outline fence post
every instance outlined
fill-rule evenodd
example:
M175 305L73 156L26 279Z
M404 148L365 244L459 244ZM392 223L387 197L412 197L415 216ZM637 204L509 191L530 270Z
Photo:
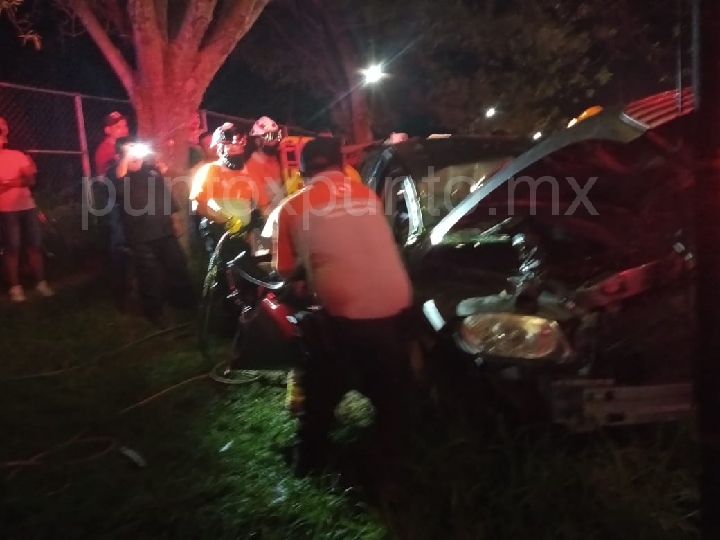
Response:
M90 208L94 208L94 198L92 193L90 180L92 175L90 161L87 139L84 120L84 116L82 102L82 96L79 94L75 94L74 97L76 117L78 128L79 143L82 154L83 186L87 199L87 203Z

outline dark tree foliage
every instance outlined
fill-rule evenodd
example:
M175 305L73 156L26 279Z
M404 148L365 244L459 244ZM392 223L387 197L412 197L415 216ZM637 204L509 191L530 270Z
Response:
M587 106L627 100L675 84L677 48L689 42L689 31L679 34L682 0L660 0L652 5L624 0L500 0L435 2L431 0L358 1L352 0L277 0L269 6L244 41L239 53L270 81L279 81L305 88L335 108L341 120L345 93L357 83L357 69L375 61L385 61L389 77L376 88L362 90L371 113L366 116L377 134L391 131L399 118L422 114L434 118L436 123L453 132L485 132L500 128L520 134L561 127ZM499 114L490 120L484 117L488 107L496 107Z

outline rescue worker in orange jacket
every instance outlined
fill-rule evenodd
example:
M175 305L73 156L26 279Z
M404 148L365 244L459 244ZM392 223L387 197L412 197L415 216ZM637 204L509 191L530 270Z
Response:
M293 470L299 477L323 468L328 449L328 437L337 404L349 390L358 389L371 400L376 410L376 431L383 448L388 448L406 419L404 408L408 401L411 376L402 327L403 318L412 301L412 288L379 199L366 185L349 180L344 173L339 139L322 137L306 143L301 153L301 169L306 180L306 187L285 200L280 206L273 241L273 267L282 277L292 276L300 267L305 269L307 290L323 308L323 333L330 338L331 348L319 348L305 358L295 372L296 382L301 386L305 396L298 418L298 426L293 454Z
M282 133L279 125L271 118L263 116L254 123L249 133L250 142L248 146L249 154L247 158L246 165L249 173L256 183L264 189L265 195L272 206L277 205L287 194L285 190L280 159L279 146L282 139Z
M211 251L222 233L222 228L235 232L239 231L243 224L247 224L251 218L252 211L256 209L266 214L269 208L269 201L265 191L250 174L245 165L245 149L247 138L231 123L225 123L214 132L210 147L216 149L219 157L217 161L203 165L195 174L190 194L190 198L198 214L202 216L201 228L207 249Z

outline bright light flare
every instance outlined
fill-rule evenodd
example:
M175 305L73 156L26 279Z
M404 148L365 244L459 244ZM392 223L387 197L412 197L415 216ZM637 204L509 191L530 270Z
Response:
M382 65L378 64L369 67L361 71L365 78L365 84L374 84L380 81L385 75L382 68Z
M490 118L494 116L496 113L497 112L495 108L493 107L487 109L485 114L486 118Z
M540 139L542 137L542 133L538 131L533 135L533 139L536 140Z
M153 153L150 145L143 143L136 143L131 146L129 152L130 156L134 158L144 158Z

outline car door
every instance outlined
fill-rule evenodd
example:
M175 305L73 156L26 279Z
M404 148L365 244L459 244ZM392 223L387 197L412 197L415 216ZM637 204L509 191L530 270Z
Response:
M383 211L393 232L396 242L401 249L416 243L423 230L420 204L415 183L406 167L402 164L401 160L389 152L385 152L369 170L372 178L368 184L376 193L383 203Z

